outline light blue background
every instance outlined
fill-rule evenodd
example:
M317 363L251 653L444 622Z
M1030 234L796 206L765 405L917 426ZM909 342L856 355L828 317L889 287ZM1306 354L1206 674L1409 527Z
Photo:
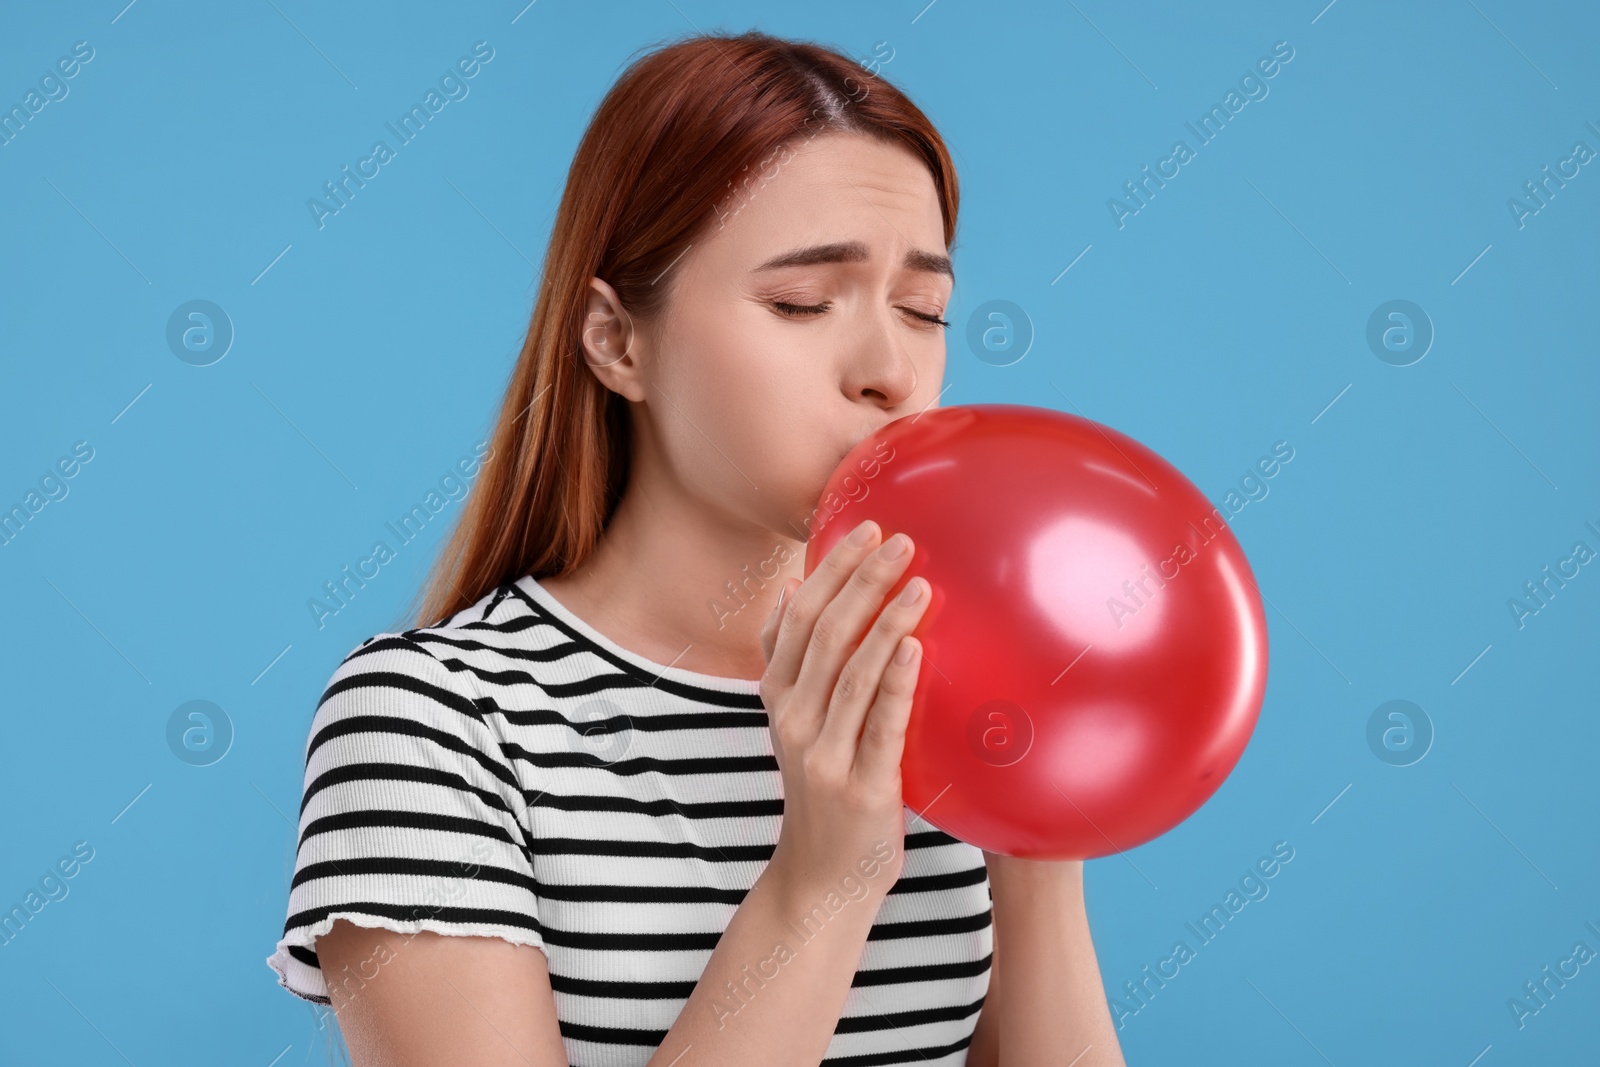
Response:
M328 1039L314 1008L279 989L265 963L284 921L306 730L320 688L347 650L400 618L458 503L319 631L306 603L484 438L520 343L565 169L594 106L636 48L695 30L760 28L872 58L929 113L956 153L963 193L945 404L1012 401L1079 411L1148 443L1217 500L1280 439L1296 456L1232 522L1268 600L1272 666L1260 724L1236 771L1200 812L1160 840L1087 866L1089 911L1108 992L1155 964L1276 840L1292 844L1295 859L1120 1031L1128 1063L1572 1064L1600 1059L1600 963L1590 963L1520 1030L1505 1003L1600 927L1595 643L1600 566L1588 565L1520 629L1507 602L1581 540L1600 550L1595 324L1600 163L1590 163L1519 229L1506 202L1580 140L1600 151L1599 15L1591 4L1488 1L1191 5L900 3L755 6L690 0L619 4L211 4L9 5L0 18L0 107L14 105L80 39L96 55L0 154L4 416L0 423L0 504L9 509L80 439L95 456L0 554L6 691L0 907L10 909L77 840L96 855L0 954L0 1062L321 1064ZM496 51L469 87L320 231L305 204L480 39ZM1295 57L1120 230L1106 202L1158 158L1280 40ZM164 336L173 309L195 298L220 304L238 332L227 357L201 368L176 359ZM1425 359L1400 368L1377 358L1364 337L1372 310L1394 298L1421 305L1437 334ZM168 716L192 698L217 702L234 725L232 749L211 767L187 766L167 746ZM1421 762L1397 768L1368 748L1367 719L1391 698L1419 704L1437 734ZM967 320L989 299L1021 306L1035 336L1025 359L998 367L966 346Z

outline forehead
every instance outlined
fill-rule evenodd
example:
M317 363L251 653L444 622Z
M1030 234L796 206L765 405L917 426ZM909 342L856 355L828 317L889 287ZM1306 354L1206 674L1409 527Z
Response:
M881 263L890 255L897 263L909 248L938 254L944 251L943 222L933 178L925 164L904 147L861 135L830 132L811 139L801 138L783 147L763 166L756 160L728 189L701 247L703 267L751 270L789 249L831 242L863 242L872 260Z

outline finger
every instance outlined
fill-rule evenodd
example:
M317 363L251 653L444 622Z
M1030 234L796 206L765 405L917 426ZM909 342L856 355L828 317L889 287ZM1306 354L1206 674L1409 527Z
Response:
M921 642L913 636L902 639L884 674L876 698L864 726L852 773L861 782L881 782L898 777L910 714L923 660ZM900 654L910 654L906 662L900 662Z
M920 577L913 577L898 596L882 609L855 651L841 669L817 743L848 765L854 761L864 722L877 696L883 677L903 639L915 629L930 601L928 582Z
M774 652L777 637L783 618L783 610L786 605L786 598L792 594L794 585L798 583L798 579L788 578L782 583L777 601L763 625L760 634L760 641L765 660L770 665Z
M878 615L890 590L913 560L914 547L908 535L899 532L863 560L817 618L794 689L808 706L829 708L842 703L837 692L841 680L847 685L844 697L849 698L853 689L860 688L858 714L869 701L877 683L877 676L863 677L857 671L845 672L846 663L860 645L872 619Z
M787 598L766 676L774 683L786 687L795 685L818 617L854 572L859 564L876 545L881 531L875 522L866 519L852 534L835 545L813 571ZM852 543L852 539L863 536L863 540Z

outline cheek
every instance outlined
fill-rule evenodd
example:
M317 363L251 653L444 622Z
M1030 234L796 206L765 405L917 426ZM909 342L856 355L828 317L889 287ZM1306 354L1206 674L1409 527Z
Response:
M728 504L778 530L814 504L840 447L840 431L826 420L839 415L839 403L829 404L828 390L836 391L823 353L808 350L801 340L805 331L789 329L759 308L753 316L734 314L702 322L684 322L665 377L660 418L666 422L672 459L682 478L702 495Z

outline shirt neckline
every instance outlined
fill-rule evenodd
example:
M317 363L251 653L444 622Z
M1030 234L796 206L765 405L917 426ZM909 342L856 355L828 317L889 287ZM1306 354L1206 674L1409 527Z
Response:
M596 646L651 675L685 684L722 692L755 695L759 694L760 680L711 675L655 662L616 643L573 612L531 575L524 575L513 583L530 598Z

